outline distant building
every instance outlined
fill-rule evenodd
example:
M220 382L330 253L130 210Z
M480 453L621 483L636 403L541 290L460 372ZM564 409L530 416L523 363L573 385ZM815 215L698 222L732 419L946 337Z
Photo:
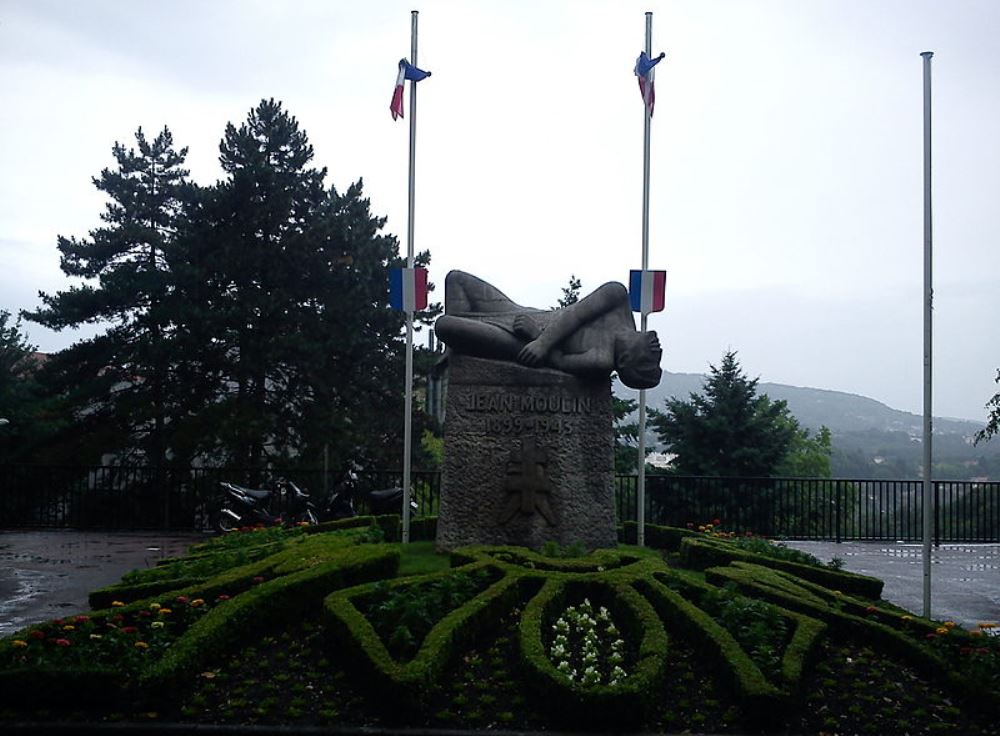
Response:
M647 464L657 468L665 469L670 467L677 455L673 453L659 452L652 452L647 455L646 460Z

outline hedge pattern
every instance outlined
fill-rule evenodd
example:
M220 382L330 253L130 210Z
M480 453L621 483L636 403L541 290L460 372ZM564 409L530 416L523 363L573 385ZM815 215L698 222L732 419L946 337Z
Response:
M667 664L672 638L682 637L697 648L742 710L747 726L763 726L793 704L824 636L857 637L978 699L1000 706L1000 697L955 674L920 638L938 625L879 602L881 580L751 554L724 540L683 529L646 525L647 549L624 546L570 559L552 558L524 548L499 546L466 547L450 552L450 570L398 578L400 546L367 541L399 541L399 516L352 518L311 527L232 534L195 546L193 554L127 577L124 582L93 592L91 619L104 623L119 614L131 615L177 597L218 601L174 640L162 655L133 672L102 667L4 666L13 659L12 641L26 632L0 640L0 700L25 706L55 690L75 693L82 704L115 697L155 699L261 630L321 611L332 656L354 668L359 682L367 683L378 700L416 707L427 690L441 686L448 669L512 610L520 610L516 641L528 692L562 725L607 728L639 727L670 675ZM560 674L547 651L545 633L568 604L585 597L607 606L636 653L627 676L614 685L585 686ZM455 573L488 570L490 582L463 604L443 613L408 661L396 661L362 610L379 583L392 589L426 585ZM735 638L701 607L701 597L721 586L733 586L740 594L770 602L788 625L789 637L781 653L780 674L769 680ZM433 538L436 518L415 519L410 532L413 540ZM627 522L620 530L623 540L635 539L635 525ZM689 566L682 570L667 563L664 554Z

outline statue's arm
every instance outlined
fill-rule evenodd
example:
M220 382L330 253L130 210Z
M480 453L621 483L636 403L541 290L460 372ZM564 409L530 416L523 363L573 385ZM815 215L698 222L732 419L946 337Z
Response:
M565 353L555 347L548 355L547 361L553 367L564 372L576 375L593 373L600 374L608 374L614 369L613 360L608 352L592 348L580 353Z
M518 354L518 361L529 366L539 366L554 348L571 335L588 323L626 303L628 299L628 293L623 284L612 282L603 285L576 303L558 310L547 326L536 339L525 345Z

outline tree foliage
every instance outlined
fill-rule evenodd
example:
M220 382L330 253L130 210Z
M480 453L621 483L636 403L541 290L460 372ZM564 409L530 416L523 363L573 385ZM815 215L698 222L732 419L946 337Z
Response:
M579 301L579 294L582 286L581 281L575 274L571 274L568 284L562 288L563 296L558 299L558 307L566 307Z
M975 438L975 444L988 440L992 437L1000 433L1000 392L998 392L987 402L986 407L988 411L987 424L984 428L976 433ZM999 368L994 382L1000 384L1000 370Z
M41 387L36 378L39 365L35 352L35 346L31 345L22 330L20 318L11 322L12 315L8 311L0 310L0 421L0 463L15 462L24 459L30 450L55 429L55 422Z
M101 217L105 225L91 231L88 238L58 237L62 271L69 276L85 278L84 283L53 295L39 294L45 306L24 316L55 330L91 323L107 323L110 327L104 334L78 342L59 356L48 371L59 388L73 392L76 406L87 410L87 425L98 428L102 440L160 463L166 459L170 398L171 329L169 311L171 287L168 263L180 216L188 172L183 166L188 149L175 150L171 131L166 127L150 142L140 128L135 135L136 149L114 143L115 169L105 168L93 184L110 198Z
M651 411L650 423L667 450L677 456L673 463L674 473L685 475L726 476L772 476L778 472L802 431L784 401L773 401L765 394L757 395L758 379L749 379L742 371L734 351L728 351L719 367L712 365L701 394L691 394L688 402L674 398L666 400L666 411Z
M227 124L219 149L223 178L213 186L200 187L188 182L182 166L187 149L175 151L168 128L150 143L139 130L136 150L114 146L117 169L104 171L94 184L109 196L104 225L85 239L59 238L63 270L86 281L54 296L42 295L44 307L26 316L56 329L92 322L108 323L108 330L55 356L49 384L67 403L93 449L153 462L228 464L256 467L278 464L319 464L326 447L333 468L352 460L397 462L402 453L404 315L388 307L388 269L402 264L396 238L383 232L386 219L372 214L360 179L342 191L325 183L327 171L313 166L314 150L296 120L275 100L262 100L239 125ZM423 325L441 308L436 305L416 316ZM417 255L417 265L428 265L428 252Z

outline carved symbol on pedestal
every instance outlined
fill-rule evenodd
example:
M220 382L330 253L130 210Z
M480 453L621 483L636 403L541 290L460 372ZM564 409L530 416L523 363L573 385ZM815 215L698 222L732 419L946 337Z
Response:
M508 465L504 488L507 498L499 517L499 524L506 524L519 512L528 515L538 512L551 527L557 523L549 501L552 485L547 475L548 452L532 438L523 438L520 451L512 451Z

